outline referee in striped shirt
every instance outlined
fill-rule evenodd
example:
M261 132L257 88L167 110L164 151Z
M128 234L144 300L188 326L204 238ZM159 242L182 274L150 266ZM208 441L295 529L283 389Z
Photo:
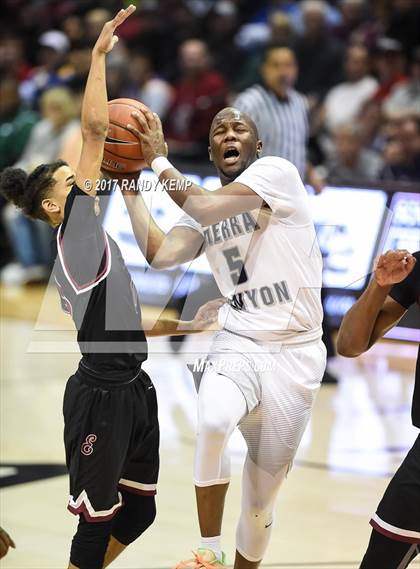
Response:
M288 47L272 45L265 50L261 67L262 85L257 84L247 89L238 96L233 106L250 115L256 124L261 139L263 143L262 155L271 156L279 156L288 160L296 166L303 180L311 184L318 194L322 188L322 183L307 160L307 152L306 148L309 135L308 105L305 97L296 91L293 87L297 78L298 70L296 59L292 50Z

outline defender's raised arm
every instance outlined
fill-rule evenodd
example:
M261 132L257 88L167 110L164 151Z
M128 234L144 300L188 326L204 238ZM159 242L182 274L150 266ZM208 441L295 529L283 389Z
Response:
M103 155L104 143L108 128L108 115L105 64L106 54L110 52L119 39L114 33L119 26L136 10L135 6L131 5L126 9L122 10L111 20L105 24L92 51L92 59L82 104L81 119L81 126L83 143L80 161L76 171L76 183L80 189L91 195L95 194L97 180L100 174L100 169Z

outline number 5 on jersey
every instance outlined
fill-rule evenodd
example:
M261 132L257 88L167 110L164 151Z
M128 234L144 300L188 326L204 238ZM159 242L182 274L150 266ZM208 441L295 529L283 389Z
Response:
M248 280L248 276L245 269L243 261L240 254L239 248L236 246L223 251L226 260L229 268L232 281L234 285L242 284Z

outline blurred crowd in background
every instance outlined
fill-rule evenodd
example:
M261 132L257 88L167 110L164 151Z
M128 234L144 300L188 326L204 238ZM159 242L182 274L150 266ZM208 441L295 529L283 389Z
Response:
M171 159L178 163L207 164L208 129L215 112L230 104L247 111L256 122L267 153L276 153L297 162L303 178L319 192L326 180L342 183L367 183L379 180L406 183L420 182L420 3L415 0L339 0L327 2L319 0L289 1L285 0L141 0L135 14L119 30L120 41L107 59L108 98L127 97L141 100L162 117ZM124 4L118 0L4 0L0 28L0 168L16 165L30 171L40 163L62 158L76 166L81 147L79 120L81 100L90 62L91 49L103 25ZM26 282L43 278L48 264L48 229L27 220L2 202L0 206L1 279L5 282Z

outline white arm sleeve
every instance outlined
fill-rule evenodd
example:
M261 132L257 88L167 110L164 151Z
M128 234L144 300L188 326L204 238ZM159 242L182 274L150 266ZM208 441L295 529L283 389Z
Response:
M181 226L187 227L196 231L202 235L204 236L204 232L203 228L200 223L199 223L190 216L187 214L185 214L180 217L180 219L175 223L174 227Z
M235 179L235 182L243 184L259 195L275 214L293 224L304 225L311 221L308 209L308 203L306 191L296 168L290 161L274 156L267 156L257 160Z

